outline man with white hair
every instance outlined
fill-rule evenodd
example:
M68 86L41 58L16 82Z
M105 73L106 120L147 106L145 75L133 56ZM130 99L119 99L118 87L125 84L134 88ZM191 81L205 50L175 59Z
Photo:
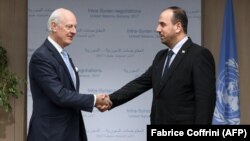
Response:
M100 94L96 95L92 94L79 94L79 77L72 61L66 51L65 48L72 43L73 39L77 32L76 28L77 24L76 16L69 10L63 8L59 8L54 11L49 18L48 23L48 28L50 32L48 37L44 42L33 54L30 61L29 68L30 85L33 101L33 110L29 126L28 141L87 141L87 137L81 113L81 110L92 112L94 107L108 108L112 104L109 100L104 100L105 94Z

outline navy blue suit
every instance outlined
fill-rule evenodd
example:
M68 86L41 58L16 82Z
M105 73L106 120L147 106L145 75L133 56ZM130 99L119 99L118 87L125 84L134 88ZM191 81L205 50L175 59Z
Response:
M81 113L81 110L92 112L94 103L94 98L93 94L79 94L79 77L77 72L75 70L76 77L76 88L75 88L69 72L66 65L63 60L61 56L54 46L46 39L44 43L34 52L31 58L29 65L29 69L30 85L33 101L33 112L30 121L28 137L28 141L87 141L87 137L83 120ZM71 60L72 67L75 68Z
M211 124L216 99L215 78L215 63L212 55L208 49L199 46L193 43L190 38L189 38L181 48L169 68L166 77L161 81L163 67L169 49L162 50L158 52L152 64L146 72L139 77L124 86L110 95L110 98L113 103L113 107L118 106L138 96L151 88L153 89L153 97L150 118L151 116L151 124Z

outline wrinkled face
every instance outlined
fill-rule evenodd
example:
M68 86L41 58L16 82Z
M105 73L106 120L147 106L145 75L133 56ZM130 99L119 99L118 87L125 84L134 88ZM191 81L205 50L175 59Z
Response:
M60 46L64 48L65 47L72 43L73 39L73 38L76 34L77 31L76 30L77 22L76 18L74 14L69 12L64 12L61 17L60 19L60 23L58 24L54 22L52 22L52 29L53 35L52 35L54 39Z
M171 48L172 47L174 46L176 38L176 32L177 28L176 24L173 24L171 19L173 15L173 12L171 10L167 10L163 12L162 12L159 18L158 23L156 30L159 34L160 36L161 42Z

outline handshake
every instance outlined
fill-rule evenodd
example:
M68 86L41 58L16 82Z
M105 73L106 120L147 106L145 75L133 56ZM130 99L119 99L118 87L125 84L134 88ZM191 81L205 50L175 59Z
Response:
M96 96L96 100L95 107L101 112L103 112L107 110L110 110L112 106L112 101L110 99L108 94L97 94Z

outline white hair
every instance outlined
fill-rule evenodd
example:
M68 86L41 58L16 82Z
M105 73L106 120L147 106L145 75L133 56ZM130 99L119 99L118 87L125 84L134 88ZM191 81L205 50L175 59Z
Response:
M60 24L61 21L60 16L62 8L61 8L54 10L51 14L48 20L47 27L49 32L53 31L52 30L51 27L51 23L54 22L57 24Z

